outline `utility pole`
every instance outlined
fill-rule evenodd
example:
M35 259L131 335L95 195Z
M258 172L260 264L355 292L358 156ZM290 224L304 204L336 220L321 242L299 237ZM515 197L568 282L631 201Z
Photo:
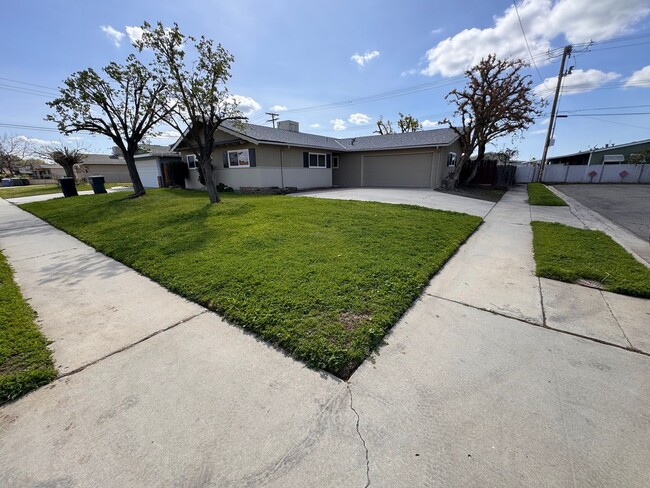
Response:
M272 122L273 124L273 128L276 128L276 124L275 123L279 115L280 114L276 113L267 112L266 114L270 116L272 118L266 121L268 122Z
M538 182L542 182L543 173L546 162L547 155L556 120L556 112L561 88L562 80L565 75L564 69L565 69L566 60L572 52L572 45L566 45L564 49L559 72L551 114L541 162L540 169L538 176Z

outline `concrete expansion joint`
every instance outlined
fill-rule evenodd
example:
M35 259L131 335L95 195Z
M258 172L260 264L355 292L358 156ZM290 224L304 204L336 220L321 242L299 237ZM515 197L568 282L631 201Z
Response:
M356 430L357 434L361 441L365 452L366 466L366 478L367 480L364 488L368 488L371 482L370 477L369 452L365 440L362 435L360 431L360 417L358 411L354 408L353 401L353 396L351 388L349 382L346 382L346 386L349 393L350 399L350 408L354 413L356 417Z
M57 375L57 380L68 377L81 372L87 368L103 361L113 356L130 349L158 335L168 331L190 321L199 316L209 312L209 310L205 309L198 313L183 319L169 326L154 332L128 345L111 352L93 361L79 367L71 371Z
M629 345L629 349L636 350L636 349L631 343L628 337L620 323L618 319L614 313L605 295L602 290L598 290L609 311L616 324L617 324L626 341Z
M28 229L37 227L41 227L49 225L46 222L42 221L44 222L40 222L32 224L20 226L13 226L9 229L7 229L12 231Z
M63 253L70 251L80 249L77 247L70 247L72 248L63 249L33 256L32 256L25 258L15 260L13 261L18 262L30 260L47 256ZM95 251L93 250L93 252L97 252Z
M428 293L425 295L435 298L446 301L477 310L506 318L530 325L544 329L579 338L593 342L649 357L650 357L650 353L640 350L633 346L628 347L624 346L581 334L549 326L549 325L520 318L509 315L492 310L476 306L440 296Z

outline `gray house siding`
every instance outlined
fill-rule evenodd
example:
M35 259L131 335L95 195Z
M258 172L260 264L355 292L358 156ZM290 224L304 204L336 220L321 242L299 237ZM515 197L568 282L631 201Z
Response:
M332 169L333 175L333 184L336 186L361 187L361 171L362 153L343 153L339 155L339 169Z
M215 148L212 154L212 163L215 168L216 183L222 183L237 190L243 187L254 187L261 188L276 187L280 188L293 187L300 189L332 187L332 168L304 168L303 153L308 152L327 154L331 157L333 153L318 149L289 147L280 145L261 144L257 145L249 144L233 145ZM245 149L255 149L255 167L224 167L224 152L232 150L242 150ZM198 189L202 187L198 180L198 174L196 170L191 170L185 185L189 188ZM183 160L190 152L183 151Z

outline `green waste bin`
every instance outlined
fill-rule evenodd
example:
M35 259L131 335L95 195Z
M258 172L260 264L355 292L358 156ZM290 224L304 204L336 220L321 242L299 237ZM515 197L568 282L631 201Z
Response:
M105 187L105 178L101 175L97 175L99 176L91 176L89 177L91 185L92 188L95 194L106 193L107 193L107 191Z

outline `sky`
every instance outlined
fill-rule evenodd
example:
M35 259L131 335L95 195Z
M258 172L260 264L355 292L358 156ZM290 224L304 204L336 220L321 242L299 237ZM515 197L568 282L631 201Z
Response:
M46 142L79 143L94 152L108 152L113 143L106 137L80 134L68 139L58 133L54 124L43 120L50 110L45 103L56 96L56 90L71 73L90 67L99 69L112 61L122 62L134 50L131 44L143 22L177 23L185 34L208 37L221 44L235 56L228 87L252 123L267 124L267 111L279 112L280 119L299 121L301 131L336 137L372 135L380 116L395 122L401 113L414 115L429 130L445 117L452 117L453 107L444 99L451 89L464 87L463 71L492 52L501 57L520 57L532 65L526 70L539 97L552 100L563 45L574 45L559 103L559 113L568 117L557 118L555 142L548 155L559 155L613 143L619 144L650 138L650 0L519 0L516 4L506 1L467 0L458 2L359 0L273 0L187 0L183 2L162 0L114 0L107 2L68 0L4 0L0 20L3 60L0 66L0 133ZM520 159L541 158L551 106L519 139L504 138L496 142L494 149L518 148ZM175 140L167 136L150 141L167 145Z

